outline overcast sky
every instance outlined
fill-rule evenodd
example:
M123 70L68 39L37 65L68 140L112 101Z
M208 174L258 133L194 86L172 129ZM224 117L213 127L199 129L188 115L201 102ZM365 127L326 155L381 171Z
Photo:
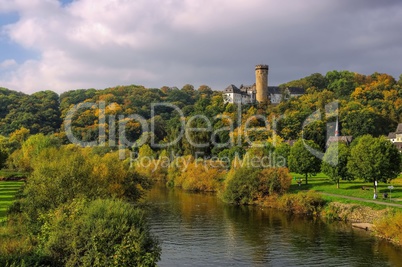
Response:
M221 90L230 84L252 84L254 80L254 65L261 63L270 65L269 84L275 85L319 72L324 74L330 70L348 70L365 74L370 74L376 71L391 74L397 79L402 72L402 1L397 0L246 0L108 0L0 0L0 86L28 93L43 90L63 91L82 88L104 88L117 85L137 84L158 89L164 85L181 87L189 82L197 88L202 84L207 84L215 90Z

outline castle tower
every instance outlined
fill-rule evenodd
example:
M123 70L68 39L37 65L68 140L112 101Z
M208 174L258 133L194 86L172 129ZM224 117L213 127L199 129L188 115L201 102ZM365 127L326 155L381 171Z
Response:
M256 65L255 69L256 81L256 99L259 103L264 102L268 101L268 74L269 66L267 65Z

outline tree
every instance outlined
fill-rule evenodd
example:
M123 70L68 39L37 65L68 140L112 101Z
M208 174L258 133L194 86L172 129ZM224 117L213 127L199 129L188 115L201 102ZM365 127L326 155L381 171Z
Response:
M260 173L260 184L259 191L262 197L265 195L282 194L286 192L289 188L291 184L292 178L289 173L288 168L281 167L283 168L269 168L263 169Z
M233 176L227 183L224 193L223 197L225 201L229 203L240 204L251 204L255 201L257 196L260 183L260 179L259 178L261 169L246 167L238 169Z
M290 186L291 182L291 177L287 168L265 168L265 169L246 167L238 168L235 172L231 172L227 177L226 186L223 196L224 200L230 203L239 204L253 204L257 201L261 200L266 197L275 194L282 194L286 192Z
M320 160L309 151L307 150L306 145L317 151L320 150L319 146L310 140L305 140L299 139L291 148L289 158L288 157L290 171L305 175L305 183L308 184L308 176L317 174L320 170Z
M15 151L10 155L9 159L9 163L10 167L23 171L32 171L36 160L40 153L44 150L51 147L59 147L61 141L52 136L46 136L42 134L31 135L26 141L22 143L21 149Z
M330 71L329 73L328 71L325 77L328 82L328 89L334 92L337 98L349 98L350 95L354 90L356 86L355 79L355 75L353 72L345 71Z
M290 150L291 148L289 144L287 143L282 143L275 147L275 165L278 167L288 167L288 158L290 154Z
M40 230L38 237L40 254L46 257L51 262L51 266L155 266L160 257L161 251L157 241L151 235L142 211L128 203L117 199L99 199L92 201L78 198L71 203L64 204L49 212L42 219L44 223Z
M20 127L22 128L16 130L12 133L10 135L10 141L15 141L19 143L20 145L25 141L27 140L30 134L30 131L27 129L23 127Z
M24 189L24 198L21 203L23 211L27 214L31 222L35 225L39 215L57 207L63 203L71 202L74 198L85 197L89 199L106 198L113 197L126 200L130 202L135 202L143 195L143 191L150 188L151 184L149 180L140 175L131 168L129 168L129 160L123 161L119 160L119 151L108 153L101 157L92 153L92 148L81 149L73 145L58 148L52 147L45 149L32 160L33 164L33 171Z
M212 95L213 91L212 90L209 86L205 85L201 85L198 89L198 93L199 92L202 94Z
M329 178L337 184L337 188L339 189L339 184L340 180L350 180L353 178L348 171L347 167L348 159L350 155L350 150L348 146L342 142L337 143L332 143L325 153L324 156L321 167L322 172L326 174Z
M315 142L314 143L318 144L321 149L325 149L326 143L326 134L327 136L326 129L326 124L323 120L318 120L306 125L303 129L303 138L307 140L311 140Z
M364 135L356 141L357 143L352 147L350 159L347 165L349 172L358 178L362 178L367 182L372 182L374 186L374 193L376 198L377 192L376 184L380 181L383 182L387 182L397 177L401 170L401 157L397 148L384 137L375 138L370 135Z

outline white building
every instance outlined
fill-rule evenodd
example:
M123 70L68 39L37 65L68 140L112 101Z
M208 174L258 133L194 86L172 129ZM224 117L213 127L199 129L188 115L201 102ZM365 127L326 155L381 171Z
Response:
M232 84L225 89L223 94L225 103L232 103L251 104L256 103L256 92L255 85L249 86L243 86L243 85L239 88ZM283 101L289 99L293 97L298 97L304 95L304 89L296 87L290 87L282 89L277 86L268 86L268 98L272 104L278 104Z
M390 132L388 136L388 139L400 150L398 151L402 151L402 123L399 123L397 127L396 132Z
M244 104L248 104L255 103L256 101L256 93L255 88L241 86L239 90L236 86L232 84L227 87L224 91L224 99L225 103L232 103L237 104L239 103Z
M257 87L256 85L258 81L261 89L260 96L264 101L268 101L272 104L278 104L282 101L287 100L293 97L298 97L304 94L304 88L293 87L281 88L277 86L268 86L268 65L256 65L256 81L253 85L247 86L241 85L239 88L232 84L230 85L224 90L223 95L225 103L242 104L253 104L257 102ZM262 74L264 75L259 75L262 68L266 71ZM266 90L263 89L266 85Z

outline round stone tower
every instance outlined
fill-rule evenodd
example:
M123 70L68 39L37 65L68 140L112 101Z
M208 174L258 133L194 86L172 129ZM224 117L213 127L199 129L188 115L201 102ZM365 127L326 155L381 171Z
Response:
M256 81L256 99L259 103L264 102L268 101L268 74L269 66L267 65L256 65L255 69Z

